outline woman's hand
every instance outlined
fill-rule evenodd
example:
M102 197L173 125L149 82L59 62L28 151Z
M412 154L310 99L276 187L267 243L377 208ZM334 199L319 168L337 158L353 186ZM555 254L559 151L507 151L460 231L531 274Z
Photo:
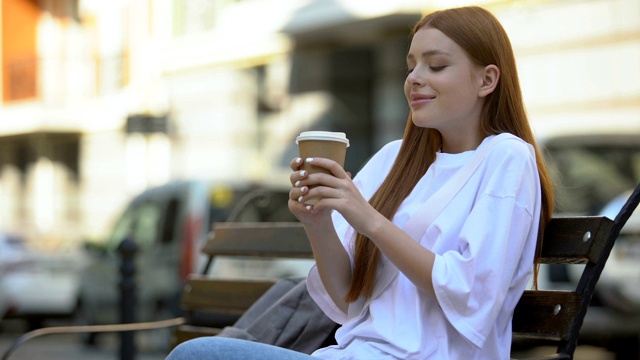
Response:
M351 179L351 174L346 171L335 161L324 158L310 158L305 160L297 158L292 161L291 166L294 171L290 177L293 188L290 193L289 207L292 212L300 221L309 225L324 221L324 217L330 215L331 210L335 210L341 213L346 220L353 226L355 230L364 234L368 233L367 225L371 224L372 217L381 216L364 198ZM299 171L303 161L310 162L315 166L327 169L332 174L318 173L309 174L305 171ZM304 204L308 199L319 198L318 202L312 205Z
M293 171L290 177L290 180L292 187L288 204L289 209L292 213L301 223L308 225L318 225L327 221L330 216L330 210L310 212L311 206L304 203L311 198L307 196L305 201L305 197L309 192L309 185L305 185L301 182L306 181L309 175L306 170L300 170L304 160L301 158L294 158L290 165Z

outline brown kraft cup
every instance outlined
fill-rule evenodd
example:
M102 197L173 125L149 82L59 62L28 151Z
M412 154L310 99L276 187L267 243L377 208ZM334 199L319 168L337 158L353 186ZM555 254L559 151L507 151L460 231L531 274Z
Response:
M344 167L346 152L349 142L344 133L338 132L315 131L302 132L297 138L296 142L299 148L299 156L303 159L318 157L326 158L334 160L339 164ZM314 166L305 162L300 169L306 170L310 173L322 172L326 173L330 173L327 169L320 167Z
M299 156L304 160L308 158L321 157L331 159L337 162L340 166L344 167L347 147L349 146L349 141L346 137L346 134L341 132L315 131L302 132L297 138L296 142L299 148ZM301 169L309 172L309 174L321 172L331 174L327 169L303 162ZM312 204L318 201L313 199L306 202L308 204Z

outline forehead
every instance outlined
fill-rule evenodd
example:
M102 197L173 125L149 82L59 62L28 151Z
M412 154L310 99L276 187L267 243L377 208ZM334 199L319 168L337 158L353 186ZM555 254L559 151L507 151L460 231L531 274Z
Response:
M446 56L466 56L466 52L456 43L454 41L439 30L432 28L422 28L416 32L412 39L407 57L408 59L440 54Z

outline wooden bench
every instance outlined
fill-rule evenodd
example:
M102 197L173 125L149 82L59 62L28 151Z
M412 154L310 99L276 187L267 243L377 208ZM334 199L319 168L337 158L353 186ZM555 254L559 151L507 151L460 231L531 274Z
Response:
M216 223L203 252L207 255L209 260L200 274L191 275L188 279L182 295L181 305L185 312L186 323L177 327L172 343L172 347L187 340L201 336L209 336L217 334L222 327L231 325L263 294L279 279L254 280L250 279L214 279L207 275L213 262L218 256L228 256L246 258L272 258L313 259L313 254L302 224L297 222L285 223Z
M514 311L513 332L515 338L542 339L557 342L556 354L547 355L544 359L572 359L577 345L580 331L598 280L613 246L622 228L640 201L640 184L614 220L601 216L561 217L553 218L546 228L540 261L545 264L585 264L584 270L575 290L526 290ZM222 223L216 227L215 234L204 250L213 259L219 255L242 256L248 255L278 257L312 257L311 249L301 224L297 223L246 223L242 224ZM191 312L203 311L229 313L239 316L274 282L213 280L195 274L189 281L185 290L182 305ZM174 344L199 336L216 334L220 329L185 324L178 327Z
M560 290L526 290L514 311L513 332L515 338L542 339L557 342L556 353L543 357L547 359L572 359L577 345L580 331L598 280L620 231L640 201L640 184L614 220L601 216L555 217L547 226L544 237L541 258L543 264L586 264L576 288L572 291ZM280 223L272 224L246 223L242 224L222 223L216 227L215 234L204 250L213 259L218 255L243 256L249 254L259 256L311 257L312 253L302 225L298 223ZM238 316L271 286L274 282L244 282L212 280L195 274L189 281L185 290L182 305L191 312L203 311L230 313ZM174 345L195 337L216 334L220 329L185 324L178 327Z
M544 359L572 359L578 342L580 331L598 280L613 246L622 228L640 201L640 184L614 220L599 216L553 218L546 228L542 250L542 262L548 264L586 264L576 289L570 291L526 290L515 310L513 322L513 338L522 337L555 341L558 345L556 353L544 357ZM215 225L213 232L203 250L210 258L202 273L191 275L184 289L181 303L186 313L185 317L172 320L177 322L168 325L176 327L172 347L194 337L216 335L223 326L231 325L244 311L274 283L276 279L264 280L230 279L212 279L205 275L217 256L312 258L312 252L302 225L295 223L220 223ZM3 360L9 358L6 352ZM16 348L10 348L9 354Z

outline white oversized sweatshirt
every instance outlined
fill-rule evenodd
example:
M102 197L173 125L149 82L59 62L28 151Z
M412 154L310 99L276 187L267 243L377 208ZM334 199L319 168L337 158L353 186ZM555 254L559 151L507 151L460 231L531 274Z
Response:
M534 150L529 144L513 136L507 141L502 141L491 149L477 169L462 188L429 226L419 243L436 254L432 277L437 302L418 289L401 272L376 297L365 303L363 299L351 304L347 315L335 305L325 290L315 265L310 272L306 283L311 296L329 317L342 325L335 334L338 345L318 350L312 355L326 359L358 359L367 360L390 359L509 359L511 343L511 323L514 309L531 276L539 222L541 192ZM401 205L392 221L399 228L450 179L487 143L490 136L475 150L457 154L438 153L436 160ZM398 153L401 144L399 140L388 144L372 157L353 180L367 200L373 195L388 173ZM336 230L353 263L353 229L337 211L332 216Z

